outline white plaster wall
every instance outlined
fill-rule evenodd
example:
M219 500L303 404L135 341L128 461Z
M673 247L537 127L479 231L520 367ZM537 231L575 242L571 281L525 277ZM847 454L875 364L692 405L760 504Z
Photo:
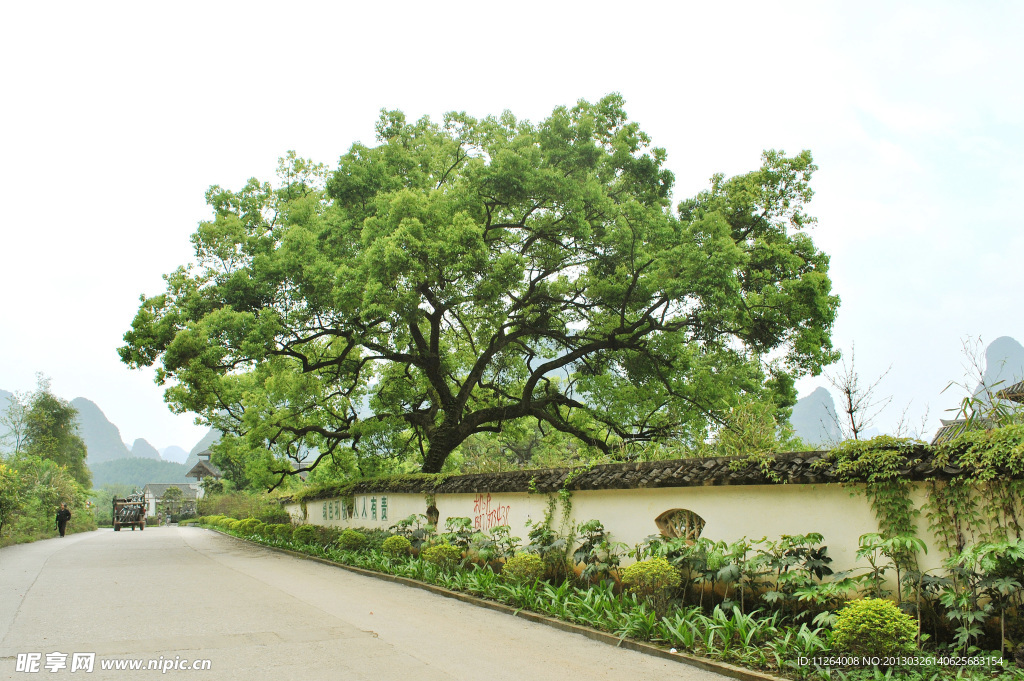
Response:
M577 491L572 493L570 523L578 524L593 519L601 520L613 540L633 547L658 531L654 518L671 509L687 509L700 515L707 522L701 537L731 542L741 538L778 540L782 535L821 533L836 571L868 566L866 561L856 560L859 536L879 530L872 510L860 487L835 484L807 485L780 485L752 486L711 486L618 490ZM526 521L542 521L551 496L524 493L436 494L433 498L439 513L439 528L443 528L448 517L469 517L477 528L485 531L497 525L510 525L513 534L526 542L529 531ZM340 518L341 499L320 500L307 503L308 517L303 519L299 503L285 506L296 521L338 527L388 528L411 514L426 514L427 494L387 494L356 495L356 517ZM943 557L924 520L919 521L919 535L928 545L929 553L920 557L923 569L938 567ZM918 508L925 502L926 490L920 483L912 493ZM554 525L563 532L568 529L563 523L563 509L560 501L554 517ZM387 498L387 519L381 518L381 502ZM377 519L372 518L372 500L377 499Z

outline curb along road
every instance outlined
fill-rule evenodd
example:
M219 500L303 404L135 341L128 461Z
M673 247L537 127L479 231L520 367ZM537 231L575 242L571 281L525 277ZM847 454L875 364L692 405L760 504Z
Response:
M249 544L292 556L343 569L360 575L397 583L499 612L564 631L581 635L595 641L657 657L672 660L742 681L785 681L789 680L740 667L680 653L673 653L650 644L620 638L606 632L542 615L464 593L449 590L439 586L406 578L347 565L324 558L248 540L216 529L203 527L203 529Z

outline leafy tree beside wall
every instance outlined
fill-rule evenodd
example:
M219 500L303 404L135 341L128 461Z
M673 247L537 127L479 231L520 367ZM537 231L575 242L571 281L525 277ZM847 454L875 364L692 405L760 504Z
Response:
M174 381L165 394L173 409L197 412L226 434L221 447L248 464L244 475L262 483L313 467L325 459L398 456L419 460L424 472L438 472L456 449L476 435L498 433L522 421L538 423L604 453L667 437L697 442L743 397L765 396L784 409L795 402L794 379L834 360L830 337L838 302L828 277L828 259L805 232L813 220L804 211L814 166L809 153L765 152L761 169L731 179L715 175L709 189L671 209L673 176L664 166L666 154L626 116L620 96L558 109L537 125L508 114L479 120L460 113L411 122L399 111L383 111L377 126L377 147L354 144L334 171L291 155L281 163L279 187L253 180L237 192L212 186L206 197L215 215L192 235L198 263L166 275L167 291L143 300L119 355L132 368L159 364L158 381Z

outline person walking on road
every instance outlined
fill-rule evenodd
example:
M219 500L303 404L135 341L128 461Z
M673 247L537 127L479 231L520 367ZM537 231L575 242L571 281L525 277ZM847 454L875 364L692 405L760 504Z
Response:
M66 503L62 503L56 514L56 528L59 532L61 538L65 536L67 524L70 519L72 514L68 508Z

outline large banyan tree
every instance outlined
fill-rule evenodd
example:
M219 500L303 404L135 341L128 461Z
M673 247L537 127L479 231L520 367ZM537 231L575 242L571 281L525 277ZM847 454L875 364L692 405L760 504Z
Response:
M765 152L761 169L734 178L713 177L710 188L672 209L665 152L625 116L619 96L559 109L538 125L507 114L478 120L459 113L410 123L400 111L382 112L375 147L355 143L333 171L291 155L282 160L278 185L252 180L237 192L213 186L206 195L214 215L192 235L197 261L166 275L166 292L144 298L119 353L130 367L154 366L172 409L197 413L281 477L345 453L363 456L413 456L426 472L439 472L451 453L475 433L495 433L523 419L554 429L602 451L629 451L628 444L667 438L697 439L742 396L792 405L794 379L834 360L830 337L838 302L828 277L828 260L807 234L812 156Z

